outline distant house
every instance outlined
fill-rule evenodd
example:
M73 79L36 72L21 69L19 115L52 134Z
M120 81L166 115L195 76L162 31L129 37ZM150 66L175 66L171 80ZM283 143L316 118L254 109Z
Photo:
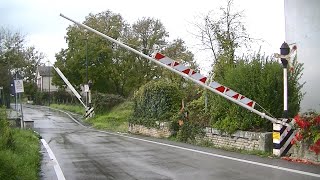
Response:
M38 66L37 71L37 85L39 90L42 91L47 91L47 93L50 89L50 92L57 91L59 87L52 85L53 69L53 67L51 66Z

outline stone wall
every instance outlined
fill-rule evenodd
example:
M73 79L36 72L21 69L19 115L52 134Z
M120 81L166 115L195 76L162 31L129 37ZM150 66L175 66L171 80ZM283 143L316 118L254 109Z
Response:
M144 135L149 136L160 138L166 138L170 136L171 136L172 133L170 132L169 127L167 123L160 123L159 126L159 128L150 128L140 125L130 124L129 127L129 132L135 134L140 134Z
M313 152L309 150L309 146L304 142L298 142L294 145L293 145L287 154L289 156L296 158L303 159L315 162L320 162L320 155L316 155L315 152Z
M218 147L222 147L240 149L251 151L254 150L258 150L266 152L271 152L273 147L272 138L272 132L260 133L244 131L238 131L232 135L228 135L224 133L220 133L218 130L211 128L207 128L203 131L205 131L205 135L204 139L209 141ZM164 138L168 137L172 134L169 129L168 123L160 123L158 128L148 128L144 126L131 124L129 126L129 132L136 134L141 134L154 137L160 138Z
M266 152L271 152L273 146L272 139L272 132L260 133L244 131L238 131L232 135L228 135L224 133L220 133L218 130L211 128L206 128L205 131L205 139L211 142L216 146L221 147L240 149L251 151L254 150L258 150Z

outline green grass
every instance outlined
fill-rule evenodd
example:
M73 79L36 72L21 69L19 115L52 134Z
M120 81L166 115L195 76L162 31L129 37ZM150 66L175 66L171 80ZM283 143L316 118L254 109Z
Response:
M34 132L25 130L16 129L12 129L10 135L11 142L9 146L0 149L0 179L12 180L21 179L39 179L40 161L41 160L40 155L40 151L39 140L37 136Z
M85 112L85 108L82 106L78 105L74 105L58 104L51 104L50 107L54 108L68 111L83 115Z
M94 128L101 129L109 130L117 132L127 132L128 130L128 119L131 114L132 114L133 110L133 103L128 101L125 102L120 104L111 109L110 111L103 114L98 114L94 117L87 120L85 121L87 122L93 126Z
M30 130L12 129L9 126L9 122L7 121L6 108L0 108L0 179L12 180L21 179L39 179L40 161L41 160L39 151L40 149L39 139L37 134Z

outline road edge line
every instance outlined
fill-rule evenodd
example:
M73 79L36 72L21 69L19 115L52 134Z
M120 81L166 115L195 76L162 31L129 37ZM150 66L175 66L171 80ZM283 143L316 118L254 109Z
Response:
M59 164L55 156L50 147L44 139L41 139L41 141L43 145L46 148L46 152L47 151L50 158L54 163L54 169L58 180L66 180Z
M311 176L314 177L320 177L320 174L313 173L299 170L292 169L284 167L277 166L264 163L257 162L249 160L242 159L223 155L216 154L198 150L187 148L169 144L143 139L138 138L124 135L122 134L108 132L100 130L92 129L90 130L92 130L103 133L113 135L124 137L150 143L161 145L178 149L187 150L185 151L195 152L201 154L217 157L230 160L246 163L270 168L284 171L291 172L298 174ZM58 110L65 113L74 121L84 127L89 128L82 124L77 120L70 115L68 114L70 113L60 110Z

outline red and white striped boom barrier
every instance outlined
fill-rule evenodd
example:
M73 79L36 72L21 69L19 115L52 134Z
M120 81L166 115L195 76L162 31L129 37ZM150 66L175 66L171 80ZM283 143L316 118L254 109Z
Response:
M73 20L67 17L60 13L60 16L96 34L101 36L110 41L117 44L122 47L128 50L157 64L158 65L163 67L203 87L233 102L266 119L272 122L272 123L276 123L291 127L291 125L278 119L269 116L264 113L254 109L255 103L254 101L232 90L227 87L222 85L217 82L211 82L207 86L206 82L208 78L193 70L159 53L156 53L154 57L150 57L144 54L139 51L128 46L100 32L90 27Z

